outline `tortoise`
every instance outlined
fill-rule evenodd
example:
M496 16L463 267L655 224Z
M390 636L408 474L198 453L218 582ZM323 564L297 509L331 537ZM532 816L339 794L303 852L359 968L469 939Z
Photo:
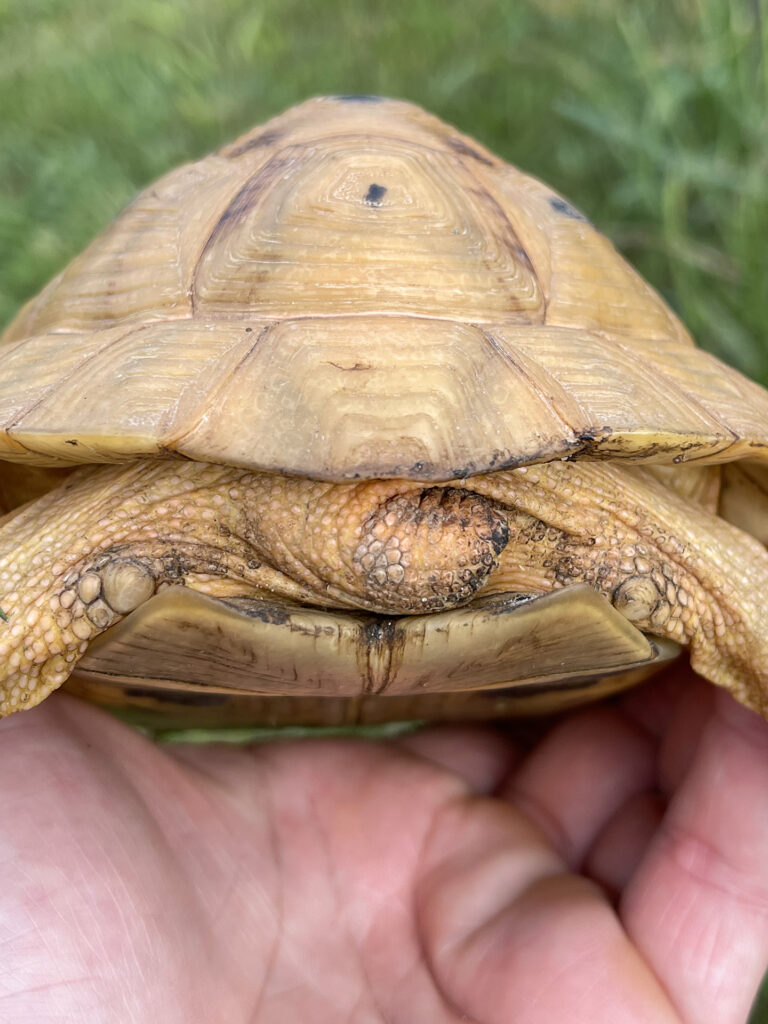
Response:
M149 187L17 316L0 341L1 498L7 513L0 524L0 713L31 707L61 684L98 702L177 724L381 721L539 713L573 706L634 684L688 649L695 670L765 716L768 703L768 393L696 346L677 317L580 212L561 196L414 104L371 96L312 98Z

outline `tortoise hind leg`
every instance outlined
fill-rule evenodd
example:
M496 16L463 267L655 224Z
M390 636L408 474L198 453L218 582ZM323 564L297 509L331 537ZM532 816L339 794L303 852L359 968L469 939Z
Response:
M238 532L238 509L227 497L244 472L200 463L144 462L120 466L98 466L76 471L58 487L6 516L0 525L0 605L4 621L0 622L0 716L36 704L67 678L93 638L150 597L164 582L193 580L197 586L232 590L231 581L238 581L241 594L257 587L262 576L273 572L253 560L253 551Z

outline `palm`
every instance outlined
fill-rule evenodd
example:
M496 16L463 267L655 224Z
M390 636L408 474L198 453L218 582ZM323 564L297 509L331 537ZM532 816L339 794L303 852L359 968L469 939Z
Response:
M3 832L3 884L0 899L2 1021L145 1021L273 1024L401 1021L428 1024L455 1022L702 1022L724 1024L743 1021L767 957L768 731L755 717L712 693L705 685L685 678L633 694L621 709L585 711L562 723L525 755L504 734L475 728L430 730L396 743L335 740L267 744L258 748L158 747L106 716L64 697L4 722L0 732ZM679 711L670 718L670 694L674 690Z

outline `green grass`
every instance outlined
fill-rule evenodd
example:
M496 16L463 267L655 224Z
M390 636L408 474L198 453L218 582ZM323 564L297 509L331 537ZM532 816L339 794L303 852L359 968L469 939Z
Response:
M308 94L371 91L418 101L564 193L606 232L681 314L701 344L768 384L768 339L765 332L768 237L768 0L537 0L473 0L319 0L53 0L0 0L0 324L76 253L141 186L179 162L195 158ZM752 1019L768 1022L768 1002Z
M308 94L367 90L417 100L564 192L607 232L678 310L701 343L760 380L768 383L768 343L764 333L768 221L768 133L766 129L768 0L708 0L574 3L563 0L505 3L422 0L388 4L379 0L327 0L311 5L302 0L121 0L0 0L0 322L5 321L143 185L174 164L199 155Z

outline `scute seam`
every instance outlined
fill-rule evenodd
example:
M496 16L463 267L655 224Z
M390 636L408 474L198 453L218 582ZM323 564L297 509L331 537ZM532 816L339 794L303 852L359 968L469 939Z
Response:
M215 396L227 387L230 382L259 346L277 321L266 323L253 339L243 338L239 344L243 345L246 340L250 341L248 348L227 376L221 379L215 389L208 391L208 404L215 402ZM203 408L197 418L184 431L173 438L166 438L163 444L165 450L172 451L175 456L186 459L191 458L178 451L185 439L199 427L207 415L207 411ZM211 374L213 369L209 369L206 374ZM233 350L229 349L227 354Z
M703 403L697 396L686 390L660 367L654 367L662 376L667 386L677 394L690 407L705 419L720 427L724 433L730 436L731 440L726 447L730 447L739 440L738 435L728 426L723 421L721 417ZM620 337L611 337L611 342L638 368L637 372L642 378L644 369L643 365L635 352L621 341ZM693 348L696 353L707 355L704 351L698 348Z
M19 441L10 433L13 429L18 427L28 415L64 384L71 380L73 376L113 347L132 336L137 335L156 326L156 321L141 324L141 325L120 335L89 354L53 383L43 390L32 404L26 407L16 420L5 428L5 433L23 448L33 451ZM32 340L37 336L32 336L24 339L26 343ZM186 320L190 317L179 317L175 320Z

